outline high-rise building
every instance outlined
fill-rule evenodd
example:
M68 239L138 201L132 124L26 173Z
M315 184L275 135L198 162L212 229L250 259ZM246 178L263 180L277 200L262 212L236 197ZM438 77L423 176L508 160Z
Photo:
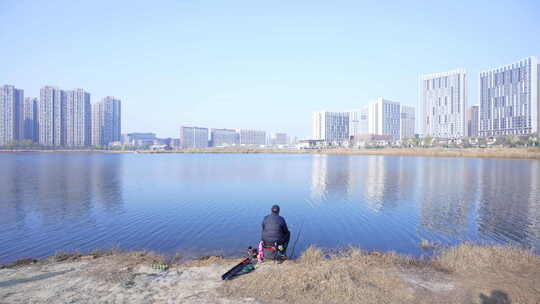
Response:
M39 140L39 144L46 146L64 146L66 141L66 121L65 117L66 113L66 95L64 91L56 87L46 86L40 90L40 98L38 106L38 120Z
M180 144L182 148L204 148L208 147L208 128L192 127L182 126L180 129Z
M66 92L66 109L65 114L66 136L65 145L71 147L78 147L89 146L91 143L91 111L90 94L82 89L74 89Z
M114 97L108 96L98 102L92 104L92 145L97 146L106 146L112 143L121 141L121 101Z
M228 146L238 144L238 135L235 129L218 129L212 128L210 132L210 137L211 146L215 147L224 146Z
M238 131L237 129L239 145L240 144L245 145L266 145L266 132L264 131L252 130L243 129L239 129Z
M0 146L16 141L21 140L23 136L23 110L24 92L22 89L18 89L11 85L5 85L0 88Z
M400 137L400 131L401 125L400 120L401 116L399 103L383 99L384 98L378 98L377 100L370 103L368 107L369 108L368 129L369 134L374 135L381 135L390 136L394 140L398 140Z
M400 139L404 139L413 138L415 137L415 108L410 106L401 105L400 113L400 125L401 123L400 132Z
M458 138L466 136L467 85L468 82L466 73L464 69L456 69L449 72L421 75L421 84L422 91L421 95L421 101L423 126L423 132L425 136L429 136L441 138Z
M467 112L467 136L470 137L478 137L479 135L479 107L478 105L474 105L469 108Z
M322 140L330 142L333 141L342 141L349 140L349 113L347 112L317 111L313 113L313 139L318 140Z
M355 138L362 135L367 135L369 132L369 108L367 106L357 110L353 110L349 111L349 136Z
M275 133L271 133L270 139L270 143L273 145L287 145L288 143L288 137L286 133L285 133L273 132Z
M23 133L24 133L23 137L25 140L29 140L35 143L39 142L38 141L38 126L37 122L38 118L38 98L33 98L27 97L29 98L25 98L23 109Z
M480 114L479 135L484 137L489 136L499 136L538 133L540 122L539 107L540 109L540 91L539 93L540 69L537 57L529 57L517 62L497 68L488 70L480 73L479 81Z

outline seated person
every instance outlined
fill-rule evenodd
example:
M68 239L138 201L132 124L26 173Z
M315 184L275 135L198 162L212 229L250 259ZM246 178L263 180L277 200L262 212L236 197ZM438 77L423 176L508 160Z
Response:
M290 240L290 232L284 219L284 218L279 215L280 209L279 205L274 205L271 209L271 214L267 215L264 219L262 223L262 239L265 247L272 247L276 244L278 245L278 249L283 256L286 257L286 251L288 244Z

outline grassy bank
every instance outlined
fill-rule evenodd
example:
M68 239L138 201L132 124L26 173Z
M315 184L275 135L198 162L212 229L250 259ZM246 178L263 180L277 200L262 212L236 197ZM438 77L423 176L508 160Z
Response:
M538 159L540 159L540 148L483 148L450 149L438 148L393 148L371 149L277 149L238 147L233 147L229 148L186 149L181 150L161 151L140 150L136 151L100 150L0 150L0 153L13 153L30 152L53 153L57 152L64 153L131 153L154 154L186 153L191 154L195 153L255 154L316 154L339 155L384 155L407 156L444 157L490 158Z
M297 303L511 303L538 303L540 299L540 258L529 251L510 247L482 247L465 244L458 247L448 249L430 260L420 260L389 253L370 253L354 248L345 251L341 254L328 257L319 249L311 247L299 259L280 267L274 267L242 277L222 286L221 291L224 295L240 297L253 296L268 302Z
M94 303L97 298L101 302L151 303L372 303L537 303L540 299L540 257L527 250L501 246L487 247L464 244L458 247L445 249L431 259L417 259L390 253L366 252L356 248L349 248L337 254L328 255L318 248L312 247L305 251L299 259L278 265L270 261L256 265L256 271L229 281L220 281L220 275L237 263L240 259L224 259L217 257L207 257L177 264L174 259L165 258L150 252L94 252L90 254L62 253L43 260L21 260L0 270L0 303ZM154 264L168 264L167 268L155 268Z
M239 148L210 148L206 149L189 149L173 151L140 151L140 153L257 153L262 154L266 153L283 154L317 154L340 155L384 155L407 156L447 157L491 158L506 158L529 159L540 159L540 148L478 148L456 149L432 148L393 148L371 149L301 149L297 150L277 149Z

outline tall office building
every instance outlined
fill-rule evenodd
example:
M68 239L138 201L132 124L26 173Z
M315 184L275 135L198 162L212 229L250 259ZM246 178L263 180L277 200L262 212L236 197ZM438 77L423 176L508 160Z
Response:
M238 131L237 129L239 144L246 145L266 145L266 132L264 131L252 130L243 129L239 129Z
M424 135L441 138L459 138L466 135L467 84L467 76L464 69L456 69L449 72L421 75L421 84L422 92L420 95L422 99L421 101Z
M400 112L400 139L406 139L415 137L415 107L409 106L401 105Z
M66 93L58 88L50 86L45 86L40 91L40 98L38 106L38 120L39 140L39 144L46 146L64 146L66 141L66 121L65 117L66 113Z
M97 146L106 146L113 142L117 142L121 141L121 101L114 97L108 96L98 102L92 104L92 145Z
M38 126L37 122L38 118L38 98L33 98L27 97L29 98L25 98L23 109L23 137L25 140L29 140L35 143L39 142L38 141Z
M182 126L180 129L180 144L182 148L204 148L208 147L208 128L192 127Z
M479 135L479 107L478 105L474 105L469 108L467 112L467 136L470 137L478 137Z
M238 144L238 135L235 129L217 129L213 128L210 132L210 138L211 146L215 147L224 146L228 146Z
M91 143L91 111L90 94L82 89L74 89L66 92L66 110L65 114L66 134L66 138L65 145L71 147L78 147L89 146Z
M322 140L330 142L333 141L340 141L349 140L349 112L337 112L321 111L317 111L313 113L313 139L318 140Z
M22 89L18 89L11 85L5 85L0 88L0 146L16 141L21 140L23 136L23 108L24 92Z
M540 109L540 95L539 88L540 74L540 69L537 57L529 57L517 62L497 68L488 70L480 73L479 80L480 120L479 135L484 137L489 136L500 136L538 133L540 122L539 107Z
M349 111L349 136L355 138L359 136L366 135L369 133L369 108L367 106L357 110L353 110Z
M400 137L400 130L401 126L400 119L401 115L400 110L400 103L387 100L379 97L377 100L370 103L368 107L369 114L368 123L368 134L390 136L394 140L398 140Z

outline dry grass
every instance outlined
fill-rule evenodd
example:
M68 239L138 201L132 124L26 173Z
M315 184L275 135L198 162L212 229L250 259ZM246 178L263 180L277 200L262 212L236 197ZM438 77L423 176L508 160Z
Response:
M390 253L366 252L356 248L349 248L336 255L328 256L322 250L315 247L308 248L298 260L287 262L281 265L270 263L263 264L253 273L228 282L221 287L220 292L228 297L254 297L265 302L274 303L460 303L490 303L507 299L515 303L537 303L540 299L540 262L540 258L529 251L511 247L487 247L464 244L458 247L447 249L433 259L421 260Z
M350 249L337 256L326 258L321 250L310 246L297 261L289 261L277 267L263 267L248 276L241 277L226 284L220 289L226 296L255 297L261 300L270 302L301 303L381 303L398 302L402 300L412 299L413 293L399 277L394 262L396 256L379 254L366 254L356 249Z
M174 256L173 260L167 258L163 256L147 250L139 251L123 251L117 248L103 250L97 249L86 254L83 254L79 252L58 252L52 256L41 259L24 258L5 265L1 265L0 268L11 268L35 264L39 264L69 262L74 262L82 260L95 259L105 257L111 257L114 259L122 260L132 264L148 263L161 264L169 264L169 261L175 261L179 256Z
M303 150L291 149L253 148L247 147L230 147L226 148L189 149L170 151L140 151L140 153L262 153L295 154L333 154L356 155L386 155L409 156L449 157L493 158L519 158L540 159L540 148L508 148L504 147L488 148L469 148L465 149L461 148L450 149L438 148L393 148L371 149L348 149L344 148L330 149L301 149Z
M436 257L436 261L457 272L468 273L475 271L483 271L487 270L491 271L495 269L499 271L519 271L539 263L539 257L529 250L508 246L479 246L468 243L464 243L457 247L449 248Z
M514 303L540 303L540 257L536 255L530 250L506 246L492 246L482 247L470 244L463 244L457 247L448 249L436 258L437 262L455 271L456 280L464 283L471 292L485 296L503 293Z
M130 151L94 150L0 150L0 153L29 152L39 153L37 152L52 153L58 152L89 153L149 153L153 154L182 153L218 153L241 154L262 154L266 153L271 154L321 154L366 155L385 155L408 156L447 157L486 158L506 158L529 159L540 159L540 147L516 148L503 147L485 148L455 148L451 149L437 148L392 148L370 149L349 149L345 148L327 149L283 149L263 148L241 147L228 147L222 148L188 149L168 151L152 151L148 150Z

